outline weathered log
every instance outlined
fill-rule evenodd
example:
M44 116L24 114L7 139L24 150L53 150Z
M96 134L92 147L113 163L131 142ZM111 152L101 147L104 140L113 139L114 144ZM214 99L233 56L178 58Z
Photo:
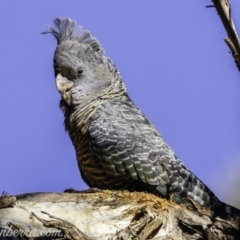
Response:
M0 199L0 239L71 239L75 240L108 239L120 240L131 239L138 239L140 240L151 239L240 239L240 233L237 219L226 221L214 216L210 210L194 204L194 209L189 209L185 206L146 193L135 193L116 191L103 191L94 193L34 193L12 196L3 195Z

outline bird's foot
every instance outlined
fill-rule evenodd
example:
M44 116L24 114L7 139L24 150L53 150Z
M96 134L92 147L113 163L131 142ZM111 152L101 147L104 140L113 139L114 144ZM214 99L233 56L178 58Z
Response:
M190 203L191 203L192 208L196 210L196 211L202 215L205 215L209 217L210 218L212 218L214 216L214 212L208 208L201 205L199 205L201 204L197 202L190 198L185 198L186 201Z
M93 193L102 192L103 190L96 188L91 188L84 190L77 190L70 188L71 189L67 189L63 192L66 193Z

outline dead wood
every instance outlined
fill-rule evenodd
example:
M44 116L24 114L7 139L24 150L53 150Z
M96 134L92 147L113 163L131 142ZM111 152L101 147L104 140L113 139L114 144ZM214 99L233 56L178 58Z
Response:
M40 240L59 239L85 240L102 239L124 240L131 239L137 240L154 239L218 239L240 239L240 233L236 218L228 221L213 216L215 214L206 208L196 206L192 209L188 209L184 206L175 204L174 202L159 198L154 195L145 193L135 193L116 191L117 192L105 191L93 193L35 193L12 196L3 195L0 199L0 240L7 239L36 239ZM5 204L9 198L9 205ZM4 205L1 204L4 200Z

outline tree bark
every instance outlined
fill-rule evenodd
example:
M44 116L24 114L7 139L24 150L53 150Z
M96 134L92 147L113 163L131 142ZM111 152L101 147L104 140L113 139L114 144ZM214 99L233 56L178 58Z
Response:
M102 191L93 193L33 193L13 196L9 196L5 194L0 198L0 240L7 239L39 239L37 240L54 239L89 240L96 239L103 240L107 239L120 240L136 239L134 240L157 239L192 239L240 239L240 233L236 218L228 221L213 216L213 212L194 203L194 209L190 209L185 206L178 205L170 200L163 199L151 194L134 192L134 193L118 191Z

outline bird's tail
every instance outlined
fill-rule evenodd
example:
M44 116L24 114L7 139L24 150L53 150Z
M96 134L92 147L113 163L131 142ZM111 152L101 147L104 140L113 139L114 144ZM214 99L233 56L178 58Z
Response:
M218 215L220 217L224 219L232 219L236 220L240 225L240 209L237 208L227 204L223 202L222 202L219 208Z

